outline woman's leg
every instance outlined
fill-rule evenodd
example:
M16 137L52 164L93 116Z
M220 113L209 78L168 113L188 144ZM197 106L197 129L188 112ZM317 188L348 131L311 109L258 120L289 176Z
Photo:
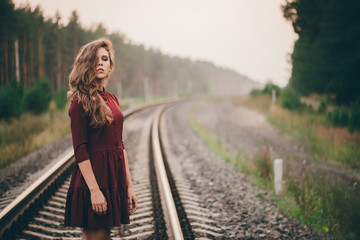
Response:
M110 240L110 228L98 229L94 229L84 228L83 231L82 240Z
M85 233L85 232L84 228L82 232L82 236L81 240L87 240L87 237Z

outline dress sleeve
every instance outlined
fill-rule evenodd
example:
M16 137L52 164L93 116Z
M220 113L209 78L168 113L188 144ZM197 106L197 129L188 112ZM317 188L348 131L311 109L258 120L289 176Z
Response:
M88 138L87 125L87 120L85 111L81 103L78 103L78 101L75 97L71 102L69 110L69 114L71 121L71 128L73 144L75 158L75 162L78 163L90 159L89 156L87 149Z

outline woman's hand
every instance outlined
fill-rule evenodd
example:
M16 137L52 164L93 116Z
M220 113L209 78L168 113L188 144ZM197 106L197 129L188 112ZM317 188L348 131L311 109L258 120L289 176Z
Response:
M103 194L100 189L95 189L97 190L91 191L91 198L92 208L94 212L100 215L102 215L106 214L107 210L107 203L105 198Z
M128 189L127 193L128 193L129 209L131 214L135 212L137 210L138 206L138 200L136 196L135 195L134 190L132 186L129 186Z

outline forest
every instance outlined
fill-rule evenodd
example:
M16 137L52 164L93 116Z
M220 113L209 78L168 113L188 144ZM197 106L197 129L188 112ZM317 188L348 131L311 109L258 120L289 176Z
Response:
M85 29L81 24L78 13L74 10L67 24L63 26L59 12L54 17L46 19L40 6L33 9L29 6L23 6L16 8L11 0L0 0L0 89L5 87L11 80L16 78L17 74L16 59L19 59L18 70L19 82L25 90L41 79L48 79L51 83L53 95L61 86L67 88L69 74L76 56L81 46L95 39L103 37L109 38L114 44L116 67L108 86L121 97L144 97L145 94L157 97L161 96L166 97L193 94L205 94L209 92L209 83L215 79L230 80L245 79L243 76L229 69L218 67L210 62L166 55L157 49L147 48L142 45L134 44L125 36L119 32L109 33L105 27L100 23L90 29Z
M354 0L346 0L342 1L332 0L286 0L282 7L285 18L291 22L294 30L298 35L291 57L292 67L292 72L288 86L298 91L303 95L307 95L311 93L328 94L332 96L337 104L349 106L355 102L360 100L360 81L359 77L360 55L360 1Z

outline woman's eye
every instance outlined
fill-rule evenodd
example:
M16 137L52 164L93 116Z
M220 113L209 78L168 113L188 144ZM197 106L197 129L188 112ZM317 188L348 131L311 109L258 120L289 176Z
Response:
M103 60L106 61L109 59L107 57L103 57Z

